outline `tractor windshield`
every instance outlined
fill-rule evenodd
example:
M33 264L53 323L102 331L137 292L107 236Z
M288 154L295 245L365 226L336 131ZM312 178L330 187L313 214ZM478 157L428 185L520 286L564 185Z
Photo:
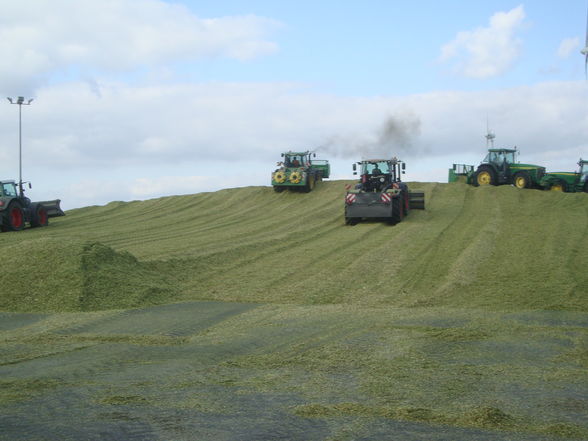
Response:
M11 183L2 183L2 191L4 196L9 197L16 197L17 195L16 187L14 183L10 182Z
M580 177L580 182L587 182L588 180L588 162L582 162L580 166L580 171L579 169Z
M377 175L382 174L388 174L390 170L389 171L389 166L387 161L379 161L377 162L362 163L362 174L373 174Z
M304 165L304 155L287 155L285 158L285 166L288 167L299 167Z
M486 156L483 161L485 163L492 163L500 165L505 163L510 164L515 164L515 152L511 151L490 151Z

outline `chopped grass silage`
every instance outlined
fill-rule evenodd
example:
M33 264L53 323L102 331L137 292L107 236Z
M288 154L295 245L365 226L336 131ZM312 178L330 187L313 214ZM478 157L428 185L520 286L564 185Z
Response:
M522 190L507 186L475 188L461 184L412 183L411 188L425 189L427 210L413 210L403 222L393 227L380 222L365 222L353 227L343 225L344 182L323 182L310 194L285 192L276 195L270 187L249 187L196 195L172 197L71 210L65 218L52 219L50 227L0 235L0 242L16 259L9 269L0 273L2 296L8 295L12 300L0 299L0 309L19 311L57 310L48 303L63 304L62 310L116 308L186 300L218 300L244 302L314 304L342 303L349 304L411 306L453 306L511 310L525 309L588 310L588 272L584 271L588 255L588 195Z
M44 237L35 239L30 239L2 248L10 258L10 264L4 267L0 276L0 283L3 288L0 297L0 310L9 311L84 311L125 308L160 303L177 296L177 288L165 275L156 271L151 263L139 262L136 258L126 251L117 252L105 245L72 239L67 240Z
M473 309L365 307L354 305L235 305L225 302L195 302L137 310L49 315L36 323L0 333L1 363L0 409L4 415L27 416L38 410L34 418L26 417L35 431L47 424L54 429L83 424L89 430L98 420L115 428L124 423L130 439L194 439L194 429L210 431L206 439L242 439L256 435L250 423L279 430L284 439L300 439L301 427L311 439L378 439L376 428L385 427L397 434L399 423L412 425L404 439L539 440L576 440L588 437L586 366L586 328L583 314L555 311L548 315L530 313L525 317ZM154 430L152 436L133 430L132 421ZM217 317L205 329L196 325L209 316ZM433 437L440 429L447 437ZM31 388L18 387L30 380Z
M52 439L195 439L266 439L277 434L284 439L383 439L391 432L406 440L575 440L588 438L587 323L588 196L500 187L473 188L460 184L409 184L426 191L427 211L414 211L398 226L369 221L350 228L343 221L344 182L323 182L311 193L274 193L270 187L253 187L72 210L45 228L0 234L0 242L10 261L0 272L0 312L0 321L0 422L9 438Z

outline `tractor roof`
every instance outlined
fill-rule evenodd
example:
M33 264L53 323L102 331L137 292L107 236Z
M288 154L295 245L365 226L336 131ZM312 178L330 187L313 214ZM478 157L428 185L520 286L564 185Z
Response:
M519 151L515 149L497 148L499 149L492 148L487 150L490 152L506 152L511 153Z
M13 180L0 180L0 184L10 183L15 184L17 183Z
M390 162L388 161L397 162L401 162L396 158L393 158L389 159L364 159L358 162L363 163L367 163L386 162Z
M286 155L305 155L310 154L310 151L299 152L293 151L289 151L284 153Z

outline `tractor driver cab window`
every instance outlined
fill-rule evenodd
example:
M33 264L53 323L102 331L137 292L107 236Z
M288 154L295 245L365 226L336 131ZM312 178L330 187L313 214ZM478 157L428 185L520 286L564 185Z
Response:
M510 164L514 164L515 162L515 153L513 152L507 152L505 153L504 154L504 159L506 163Z
M588 180L588 164L585 163L581 166L580 170L581 176L580 181L583 182L587 182Z
M298 167L302 164L300 156L291 156L290 159L290 166L294 167Z
M385 162L378 162L376 163L370 163L366 164L366 173L369 174L376 175L387 174L389 170L388 169L388 164Z
M8 197L15 197L17 196L16 189L15 185L11 183L5 183L7 184L3 184L3 194Z

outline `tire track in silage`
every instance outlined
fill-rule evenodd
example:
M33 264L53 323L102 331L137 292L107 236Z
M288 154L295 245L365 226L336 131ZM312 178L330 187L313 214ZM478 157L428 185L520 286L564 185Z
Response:
M492 244L485 239L486 234L492 236L495 232L496 227L495 222L500 216L496 196L491 189L480 189L471 187L460 186L463 195L458 202L448 206L449 213L433 213L446 219L441 223L439 217L432 223L437 228L429 242L413 260L419 263L409 270L412 274L403 285L403 289L416 294L417 303L424 302L431 305L444 302L439 298L457 284L466 283L465 277L475 277L475 269L485 258L477 253L485 244ZM433 190L434 197L439 198L439 202L451 201L455 202L456 198L447 192L452 188L445 186L436 186ZM480 211L481 206L492 211L492 216L476 216ZM418 294L422 294L423 298L418 301Z

